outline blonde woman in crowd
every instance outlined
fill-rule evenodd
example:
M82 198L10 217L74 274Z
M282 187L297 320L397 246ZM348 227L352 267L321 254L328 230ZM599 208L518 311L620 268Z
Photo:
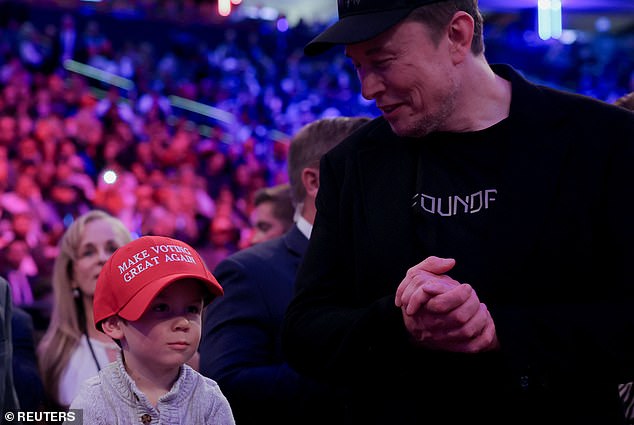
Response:
M97 374L100 369L115 359L119 350L117 345L106 335L96 330L93 318L93 298L97 277L105 262L115 250L132 239L130 232L120 220L100 210L92 210L78 217L66 231L60 242L60 252L55 261L52 282L54 294L54 302L50 324L38 347L38 354L42 376L49 401L53 407L66 409L77 393L80 386L87 378Z

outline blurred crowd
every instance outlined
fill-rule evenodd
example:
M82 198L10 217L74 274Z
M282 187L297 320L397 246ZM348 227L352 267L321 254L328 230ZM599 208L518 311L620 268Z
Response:
M274 22L247 22L239 26L191 27L185 32L179 24L154 26L154 31L133 33L139 22L111 22L112 16L82 15L68 7L42 13L24 6L40 2L28 1L19 7L14 3L0 2L4 6L0 29L0 274L11 282L15 304L30 309L40 330L46 327L50 306L52 263L57 254L60 235L77 216L93 208L102 209L120 218L135 235L158 234L183 240L199 250L212 270L223 258L248 244L250 229L248 219L254 207L254 194L261 188L286 183L286 157L289 137L304 125L324 116L377 116L373 106L362 100L353 67L338 54L309 59L303 56L301 48L315 30L302 25L284 32L277 31ZM603 98L615 97L632 90L632 56L624 55ZM207 2L140 1L136 2L104 2L113 5L144 5L137 10L156 10L168 17L171 3L181 8L170 16L179 17L187 4L206 10ZM99 77L82 75L68 65L70 60L123 77L127 83L118 87ZM499 54L503 37L489 36L491 57ZM175 99L195 101L198 108L183 108ZM566 74L567 80L551 80L552 85L564 85L575 79ZM612 52L617 55L630 38L623 38ZM49 4L65 5L62 0Z
M217 11L218 7L217 0L121 0L95 1L83 3L77 0L19 0L25 4L53 7L69 10L86 9L100 13L105 13L128 19L159 20L176 20L183 22L217 23L223 21Z
M289 135L298 128L320 116L365 113L369 108L354 96L350 82L355 81L350 70L342 71L344 64L323 62L315 67L301 65L299 49L288 61L275 62L276 49L263 50L267 43L258 43L258 33L252 31L238 41L238 32L227 27L212 49L203 42L184 53L182 43L176 43L158 54L146 39L131 40L119 47L101 30L97 21L88 18L80 29L74 15L64 12L57 23L40 28L29 20L7 20L0 41L0 271L12 284L15 304L41 312L43 327L50 304L51 269L61 234L76 217L92 208L102 209L120 218L134 234L161 234L184 240L199 249L211 267L250 241L249 217L254 205L253 196L258 189L286 182L286 153ZM63 65L70 59L126 78L134 84L125 89L70 71ZM231 118L224 121L174 107L169 95L217 106Z
M535 29L536 16L531 10L512 15L504 14L491 14L485 18L486 53L489 62L504 62L509 63L529 76L531 80L569 91L589 96L612 103L621 96L634 90L634 16L623 13L615 13L603 15L599 12L585 15L578 11L575 16L565 16L564 24L574 20L584 23L573 29L565 29L560 39L542 40Z

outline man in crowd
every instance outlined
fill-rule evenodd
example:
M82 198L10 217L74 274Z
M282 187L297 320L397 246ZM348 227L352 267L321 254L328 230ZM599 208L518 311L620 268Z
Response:
M230 402L237 423L241 425L258 424L339 424L343 416L333 390L299 374L288 366L282 353L280 335L284 312L292 296L295 275L308 243L315 215L315 198L319 189L319 160L322 155L366 122L368 118L337 117L318 120L307 125L298 132L291 141L288 164L292 196L298 210L297 221L284 236L264 242L238 252L221 262L213 272L224 287L224 295L207 308L203 323L203 337L200 349L201 373L217 381Z
M276 186L259 189L254 196L254 208L250 218L252 233L250 237L250 244L255 244L281 236L288 231L293 224L294 208L291 196L289 184L282 184Z

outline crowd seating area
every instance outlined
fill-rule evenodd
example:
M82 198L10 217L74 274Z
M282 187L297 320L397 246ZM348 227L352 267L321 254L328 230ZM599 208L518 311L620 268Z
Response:
M61 233L76 216L92 208L101 208L121 218L135 234L163 234L181 239L200 249L211 268L227 255L244 247L254 191L262 187L286 182L286 153L290 136L303 125L323 116L352 115L377 116L374 106L362 98L354 71L338 49L320 58L305 58L300 49L317 30L301 24L281 33L272 21L248 21L209 25L193 20L185 25L181 15L163 12L173 2L152 0L111 4L142 4L156 10L156 20L146 20L143 14L124 16L108 11L73 9L67 1L50 2L0 2L0 273L23 290L14 292L15 303L42 315L37 325L44 328L50 300L51 268ZM493 17L487 31L487 54L491 62L510 62L535 80L610 101L634 89L634 38L632 34L605 35L573 45L554 42L531 45L525 41L525 31ZM114 85L104 75L118 74L127 84ZM108 73L87 75L80 70L98 69ZM189 2L194 6L206 8L206 2Z

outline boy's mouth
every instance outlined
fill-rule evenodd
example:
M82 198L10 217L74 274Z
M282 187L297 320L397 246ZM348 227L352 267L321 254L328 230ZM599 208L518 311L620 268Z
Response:
M168 343L168 347L169 346L172 348L180 350L188 348L190 344L184 341L180 341L176 342Z

